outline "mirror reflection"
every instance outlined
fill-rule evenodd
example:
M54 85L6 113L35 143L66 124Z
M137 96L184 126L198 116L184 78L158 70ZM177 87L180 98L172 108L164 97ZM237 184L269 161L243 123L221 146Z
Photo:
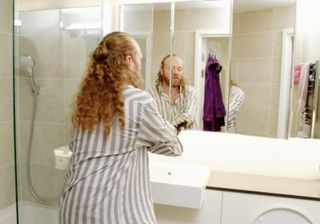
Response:
M174 9L167 7L169 4L128 5L121 8L122 24L136 23L140 24L145 22L141 17L145 12L146 8L149 13L149 21L153 21L151 26L152 34L152 53L151 74L145 77L146 82L145 86L155 98L159 108L164 118L177 125L183 124L189 129L202 129L203 124L202 117L202 111L205 93L204 89L205 83L205 69L201 66L205 66L210 55L215 61L224 60L224 66L221 66L222 73L224 73L223 82L220 93L220 101L223 107L223 120L225 115L225 107L222 97L227 98L228 90L229 48L230 26L230 19L225 19L230 17L230 1L221 1L220 3L214 2L177 2ZM132 34L146 29L141 26L134 30L129 26L124 25L123 30ZM173 39L170 43L170 32L167 30L174 27L174 34ZM138 16L132 17L132 9L138 12L143 12ZM215 82L220 85L219 78ZM204 45L208 46L212 49L207 49ZM198 38L194 35L198 32ZM207 18L208 22L204 23ZM169 19L171 16L171 24Z
M190 121L189 128L211 131L233 132L241 134L278 138L285 138L289 136L297 136L301 116L295 107L299 85L294 85L293 81L296 64L292 64L295 38L295 0L265 2L259 1L246 1L234 0L233 15L230 14L231 1L196 1L176 2L173 11L170 3L137 4L125 5L121 7L121 28L136 38L144 54L143 69L146 91L158 90L152 95L159 98L158 105L164 117L174 123L177 114L183 114L187 100L178 107L175 102L188 97L178 95L191 88L195 93L191 104L196 113L189 114ZM213 94L209 91L212 86L219 92ZM317 94L315 90L311 98L315 102ZM209 65L209 58L213 60L213 67ZM309 118L309 122L317 124L315 120ZM164 104L161 93L167 98ZM214 75L209 75L214 70ZM178 80L183 80L183 85ZM312 108L317 108L316 103ZM303 111L304 117L307 112ZM165 77L169 74L171 78ZM174 34L172 39L172 30Z
M258 1L251 1L251 5L243 1L239 0L234 2L232 46L231 71L231 79L242 89L245 94L245 100L239 112L236 124L238 133L258 136L287 138L287 134L290 101L291 65L295 15L295 1L273 1L269 3Z

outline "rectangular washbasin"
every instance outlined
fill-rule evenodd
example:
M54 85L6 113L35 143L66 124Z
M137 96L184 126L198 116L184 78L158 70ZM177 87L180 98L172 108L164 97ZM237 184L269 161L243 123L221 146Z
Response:
M154 203L161 204L200 209L202 204L205 187L207 183L210 173L209 167L187 164L169 161L158 161L150 160L150 173L151 187L153 199Z

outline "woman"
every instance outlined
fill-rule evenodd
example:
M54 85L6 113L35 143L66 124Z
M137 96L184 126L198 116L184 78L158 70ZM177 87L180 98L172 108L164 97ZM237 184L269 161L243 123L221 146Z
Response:
M61 197L59 208L59 218L60 224L102 223L115 224L151 224L156 223L150 190L148 158L148 151L168 155L178 155L182 154L182 148L177 138L177 129L161 118L154 100L148 93L140 89L141 77L140 73L142 56L140 48L134 39L124 32L113 32L104 37L91 56L87 71L74 104L72 119L74 127L73 139L70 146L73 152L70 165L67 173L64 191Z

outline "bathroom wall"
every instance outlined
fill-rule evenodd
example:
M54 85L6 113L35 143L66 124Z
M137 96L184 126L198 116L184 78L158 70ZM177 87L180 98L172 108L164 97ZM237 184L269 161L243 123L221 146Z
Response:
M273 8L234 14L233 23L233 41L232 48L231 77L244 91L246 95L246 100L240 111L237 126L239 133L260 136L276 137L277 133L278 109L281 65L282 33L283 29L294 29L295 7L293 6L285 7Z
M13 131L13 109L12 104L13 100L12 85L12 46L12 0L2 0L0 10L0 210L14 203L15 199L14 160Z
M18 124L19 130L18 147L20 155L21 165L20 173L21 183L21 198L24 200L35 201L28 188L26 174L27 156L31 127L31 120L34 109L36 111L35 118L30 165L31 163L31 179L36 192L43 200L56 200L59 196L62 190L64 181L64 171L55 169L54 164L54 157L53 150L58 147L69 144L70 140L70 107L73 97L76 92L85 69L87 62L89 52L96 46L100 36L93 32L86 32L82 30L68 31L61 29L60 23L62 16L66 25L70 23L70 18L58 9L52 10L40 10L21 12L17 15L22 22L21 26L17 28L17 54L22 55L31 55L35 63L34 72L36 81L40 87L40 92L37 98L33 97L31 88L29 75L27 71L21 67L18 71L18 75L19 79L17 91L18 95L17 103L19 120ZM72 19L80 18L88 21L92 18L88 18L84 15L75 13ZM37 104L36 109L33 105L36 98Z

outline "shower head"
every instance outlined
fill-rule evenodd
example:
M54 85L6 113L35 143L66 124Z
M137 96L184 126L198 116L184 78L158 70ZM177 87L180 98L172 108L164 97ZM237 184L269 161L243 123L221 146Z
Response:
M34 69L35 63L33 59L30 55L21 55L19 59L19 63L20 67L26 69L28 72L31 84L31 87L33 95L35 96L39 94L40 87L36 82L34 73Z
M21 55L19 59L19 65L23 68L25 68L29 73L31 77L32 73L34 65L34 61L30 55Z

